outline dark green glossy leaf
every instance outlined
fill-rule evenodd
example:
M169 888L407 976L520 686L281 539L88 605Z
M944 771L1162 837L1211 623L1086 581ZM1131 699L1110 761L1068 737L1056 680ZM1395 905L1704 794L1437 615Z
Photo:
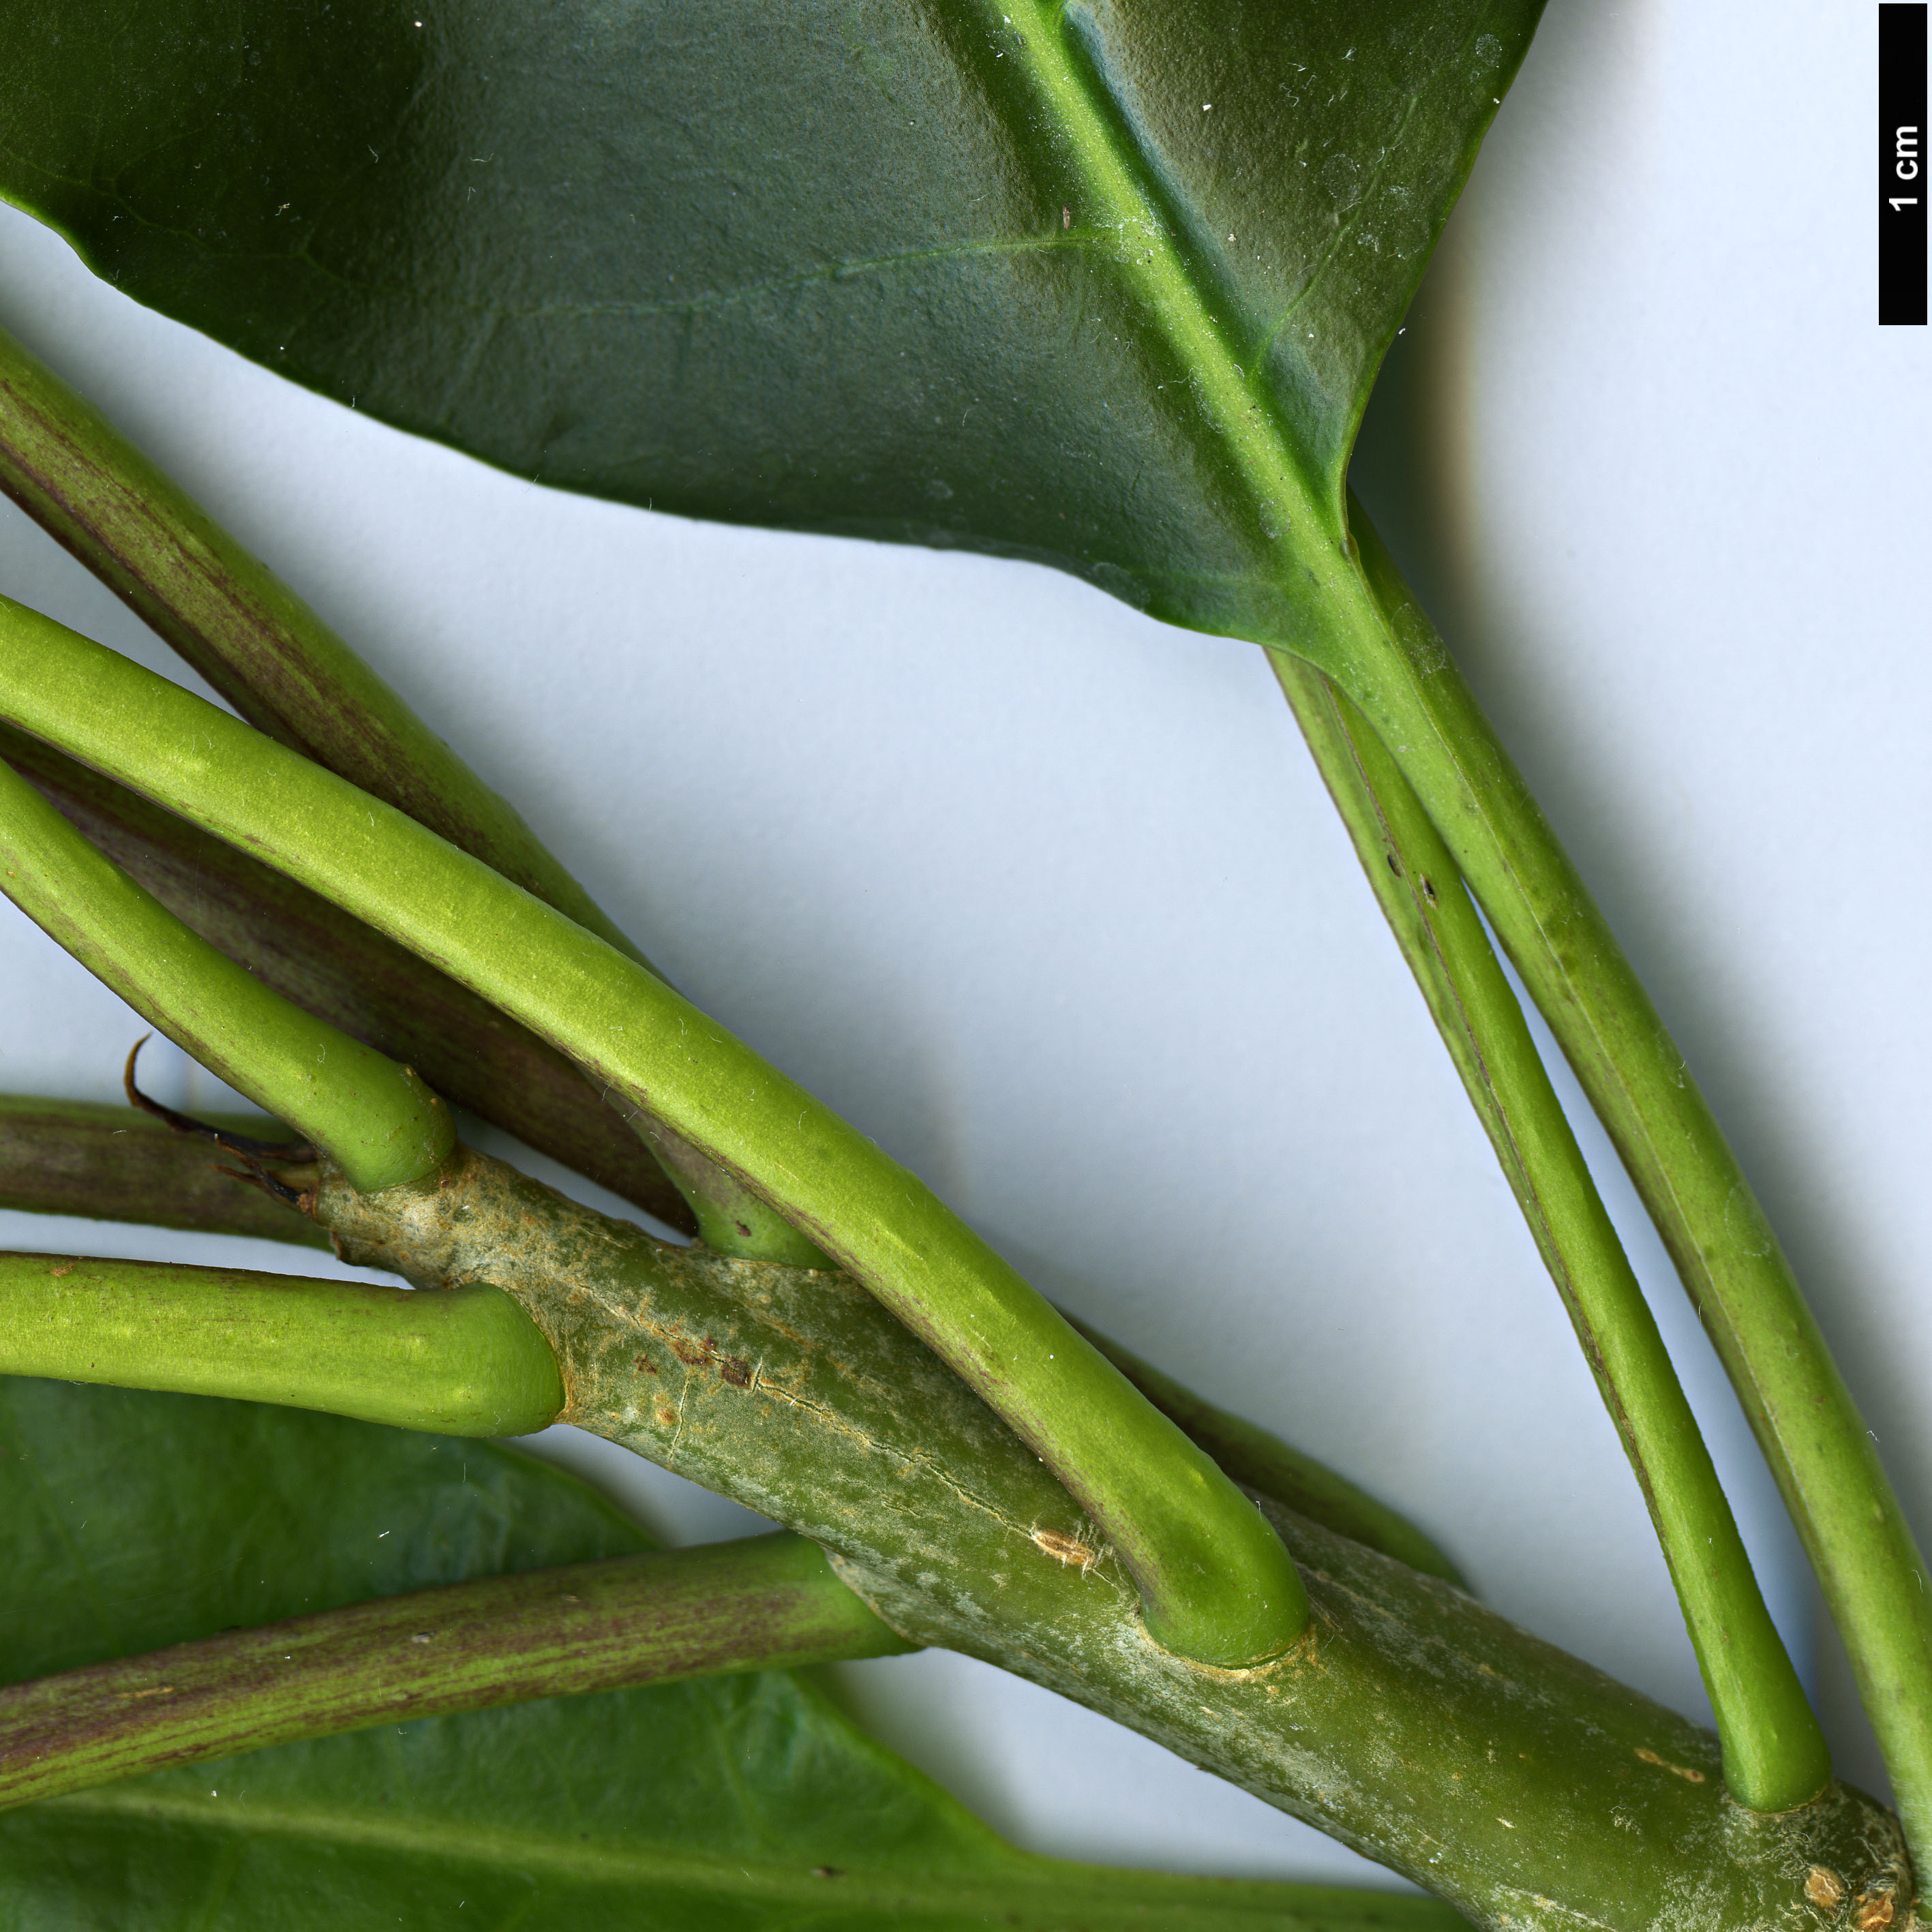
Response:
M652 1546L649 1538L588 1486L532 1460L481 1442L389 1430L317 1414L257 1405L6 1378L0 1384L0 1680L11 1682L213 1634L480 1576L626 1554Z
M1166 616L1261 637L1291 634L1316 530L1341 530L1340 473L1370 380L1540 10L1540 0L1078 1L1060 12L1030 0L807 0L777 13L737 0L337 0L334 6L160 0L53 9L8 0L0 5L0 190L63 230L116 286L329 395L545 482L701 515L1022 554L1065 566Z
M238 1932L370 1927L758 1928L1006 1924L1033 1928L1329 1926L1450 1932L1455 1915L1420 1900L1102 1871L1019 1854L850 1724L808 1684L778 1672L548 1702L292 1744L106 1787L0 1816L0 1925L13 1928L234 1928ZM0 1676L14 1679L302 1612L482 1574L622 1553L647 1544L636 1528L575 1479L494 1445L382 1429L302 1412L18 1379L0 1383Z

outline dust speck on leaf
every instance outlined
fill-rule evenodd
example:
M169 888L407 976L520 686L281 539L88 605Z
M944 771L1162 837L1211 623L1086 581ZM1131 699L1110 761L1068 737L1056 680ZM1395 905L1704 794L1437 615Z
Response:
M1339 208L1346 208L1358 200L1362 191L1359 165L1349 156L1338 153L1331 154L1322 166L1318 178L1322 188Z

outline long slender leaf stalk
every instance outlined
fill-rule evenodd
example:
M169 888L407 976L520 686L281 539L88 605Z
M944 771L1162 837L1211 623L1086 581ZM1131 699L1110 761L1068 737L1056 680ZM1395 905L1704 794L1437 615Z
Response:
M0 715L296 878L482 994L742 1180L845 1266L994 1406L1094 1514L1142 1588L1150 1630L1180 1655L1241 1668L1283 1651L1306 1628L1307 1598L1278 1537L1225 1474L913 1174L635 962L403 814L146 670L20 606L0 599Z
M1561 1296L1634 1472L1666 1558L1724 1744L1726 1781L1738 1802L1760 1811L1780 1811L1804 1803L1830 1780L1830 1751L1767 1608L1706 1446L1658 1330L1455 863L1393 759L1354 706L1310 665L1277 656L1274 665L1406 961L1409 963Z
M695 1232L697 1220L638 1136L562 1054L417 957L286 878L24 733L0 724L0 753L98 848L191 928L268 987L382 1053L416 1069L440 1096L484 1118L683 1232Z
M425 825L601 938L648 971L656 970L500 796L482 782L338 636L86 402L0 330L0 488L106 584L253 724ZM658 1121L636 1124L675 1188L689 1204L706 1240L719 1250L812 1265L820 1258L780 1215Z
M308 1219L250 1186L239 1185L206 1142L184 1138L154 1118L128 1107L16 1095L0 1095L0 1208L242 1235L327 1248L327 1238ZM260 1132L261 1123L214 1115L208 1124L236 1132Z
M0 1253L0 1370L5 1372L282 1403L405 1427L481 1437L524 1434L548 1426L566 1405L556 1361L549 1345L514 1302L490 1286L462 1286L447 1294L234 1270L40 1254Z
M154 1771L308 1738L467 1710L694 1677L902 1654L914 1648L880 1622L805 1538L782 1534L476 1580L220 1635L0 1688L0 1808Z
M1683 1058L1604 917L1387 553L1358 512L1365 622L1384 640L1326 668L1363 710L1417 792L1606 1127L1718 1350L1816 1571L1892 1778L1916 1857L1932 1868L1932 1581L1879 1456L1765 1214Z
M0 331L0 489L106 584L251 724L417 819L635 958L649 963L532 833L509 803L488 787L316 614L89 404L10 336Z
M1454 1908L1423 1897L1074 1866L1016 1850L871 1737L795 1670L712 1682L643 1686L379 1726L96 1786L0 1813L0 1867L11 1920L115 1929L214 1922L232 1932L296 1925L521 1928L521 1932L814 1925L1043 1932L1457 1931ZM100 1390L16 1379L0 1382L0 1541L16 1598L41 1613L0 1628L0 1682L19 1682L134 1657L329 1610L487 1578L558 1586L556 1567L637 1556L649 1543L581 1482L514 1450L246 1403ZM439 1628L411 1619L380 1670L395 1689L449 1679ZM704 1661L736 1662L742 1648L709 1612L734 1600L730 1588L677 1616ZM608 1622L581 1633L608 1657L647 1654L667 1634L640 1619L615 1647ZM585 1614L557 1596L550 1616L529 1605L532 1642L553 1646L556 1622ZM308 1659L269 1652L265 1690ZM865 1614L849 1593L824 1605L840 1624ZM148 1696L134 1709L165 1724L170 1697ZM338 1714L326 1696L307 1701L323 1724ZM735 1598L761 1622L774 1605ZM825 1566L806 1553L817 1597Z
M434 1171L455 1143L450 1110L413 1073L279 997L198 936L93 848L72 825L11 768L0 764L0 890L98 977L212 1070L332 1155L359 1186L378 1190Z

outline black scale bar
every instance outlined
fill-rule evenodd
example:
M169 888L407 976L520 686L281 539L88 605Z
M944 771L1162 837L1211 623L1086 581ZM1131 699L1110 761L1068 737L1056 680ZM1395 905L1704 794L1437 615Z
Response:
M1927 5L1918 4L1882 4L1879 8L1879 321L1882 325L1926 326L1928 320L1927 129Z

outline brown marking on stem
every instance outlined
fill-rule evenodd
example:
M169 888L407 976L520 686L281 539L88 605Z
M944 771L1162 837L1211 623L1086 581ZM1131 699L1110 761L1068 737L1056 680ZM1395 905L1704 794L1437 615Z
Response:
M1076 1536L1070 1536L1060 1532L1036 1528L1030 1532L1031 1540L1044 1552L1065 1565L1079 1568L1083 1575L1089 1574L1099 1562L1101 1552Z
M1834 1910L1844 1900L1846 1888L1838 1874L1828 1868L1814 1864L1808 1871L1804 1888L1805 1898L1814 1905L1828 1910Z
M1706 1781L1706 1774L1700 1770L1670 1762L1654 1751L1645 1748L1638 1748L1634 1753L1640 1760L1663 1768L1691 1784L1701 1784Z
M1852 1916L1856 1932L1880 1932L1892 1923L1895 1912L1895 1894L1890 1887L1876 1887L1860 1894Z
M708 1336L696 1343L675 1335L669 1339L668 1346L679 1360L690 1366L716 1366L723 1381L738 1388L748 1387L752 1379L752 1369L748 1361L742 1358L724 1354L720 1350L714 1338ZM639 1366L646 1366L640 1357Z

